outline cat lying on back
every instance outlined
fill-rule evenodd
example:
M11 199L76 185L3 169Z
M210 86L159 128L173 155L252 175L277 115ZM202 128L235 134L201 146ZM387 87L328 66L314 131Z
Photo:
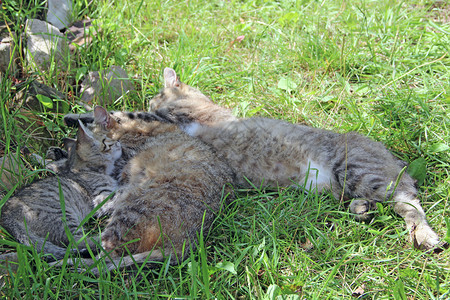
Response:
M120 141L123 148L121 171L119 178L121 186L114 198L115 207L110 219L102 233L101 239L103 248L110 253L111 260L107 262L108 269L116 268L119 263L121 268L147 261L161 261L172 255L171 263L177 263L183 260L196 245L198 235L202 230L206 234L213 222L215 214L221 209L225 184L233 182L233 173L224 160L217 157L210 147L200 141L185 134L176 125L158 121L157 117L146 113L146 118L135 118L135 114L118 112L110 114L100 106L94 109L94 123L91 128L97 138L106 138ZM133 256L121 257L128 252L124 248L125 243L128 250ZM94 260L83 260L88 264L92 264Z
M117 183L110 175L113 170L115 161L121 157L121 146L119 142L107 139L99 140L93 138L93 134L80 123L76 140L70 139L65 139L64 143L68 153L68 158L59 160L54 167L58 174L37 181L15 193L11 198L7 200L1 209L0 225L5 229L19 242L25 245L35 245L38 252L42 250L46 254L53 254L46 260L59 259L64 257L69 240L65 231L66 225L76 241L83 237L82 229L77 229L82 221L90 212L116 189ZM66 223L62 221L63 215L61 205L59 187L61 189L65 207ZM106 213L106 206L99 211ZM80 243L80 247L85 248L84 244Z
M380 143L353 132L340 134L331 131L287 123L283 121L264 118L239 119L233 116L230 111L215 104L207 97L197 90L181 82L173 69L166 68L164 72L165 88L150 101L150 110L159 116L178 124L184 131L210 145L220 154L225 157L237 176L237 180L241 186L249 186L247 179L253 184L272 187L283 186L303 186L308 189L330 190L338 200L344 195L354 199L350 206L350 210L358 219L367 220L369 211L376 207L376 203L392 199L394 211L404 218L416 246L425 249L434 248L439 242L438 236L427 223L425 215L418 199L414 181L406 172L402 173L405 163L396 158Z

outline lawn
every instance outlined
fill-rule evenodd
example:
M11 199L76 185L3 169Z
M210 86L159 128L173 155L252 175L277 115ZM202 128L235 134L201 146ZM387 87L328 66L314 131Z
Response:
M28 156L18 151L25 146L32 152L43 155L49 145L60 145L62 137L74 135L74 131L63 124L62 117L67 112L85 112L79 103L80 93L79 84L88 71L102 70L114 65L124 68L133 80L136 89L107 107L116 110L147 110L148 101L163 87L162 72L165 66L175 68L183 81L199 89L216 103L229 108L239 117L264 116L342 132L355 131L383 143L398 157L410 164L408 171L418 180L419 195L430 224L442 238L450 238L449 194L450 190L450 3L446 1L331 0L275 1L196 0L176 1L117 0L91 1L74 0L75 19L91 18L94 24L86 34L95 36L91 42L78 46L71 58L74 63L65 69L52 66L43 73L26 66L21 48L24 44L19 38L26 20L42 12L43 1L7 0L2 3L0 22L9 23L10 30L16 32L19 72L1 74L0 154L22 155L27 167L19 178L23 182L45 174ZM0 295L10 298L110 298L325 299L450 299L450 249L437 253L427 253L413 248L403 220L387 204L379 207L376 216L368 223L355 221L344 204L325 194L306 194L294 189L262 190L237 190L238 198L217 217L214 228L200 244L199 249L178 267L164 264L159 268L132 273L114 272L96 277L89 273L48 265L37 251L14 245L13 239L2 229L0 251L18 251L21 262L17 273L6 279ZM68 96L64 110L58 113L47 111L31 112L22 109L15 95L26 86L32 77ZM5 193L0 205L7 200L9 195Z

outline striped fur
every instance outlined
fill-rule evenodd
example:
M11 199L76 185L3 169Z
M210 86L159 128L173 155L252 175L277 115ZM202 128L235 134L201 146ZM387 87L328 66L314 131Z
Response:
M339 199L344 196L354 199L350 206L350 210L359 219L368 219L370 210L375 207L375 203L392 199L394 210L404 218L416 245L426 250L435 247L439 242L439 238L428 224L423 210L418 199L414 181L408 174L401 172L406 164L393 156L382 144L353 132L342 134L306 126L291 124L283 121L263 118L238 119L231 115L230 111L215 104L199 91L179 81L174 70L166 68L164 72L165 88L149 103L152 113L178 124L183 130L211 146L221 155L225 157L236 174L240 186L251 186L245 177L254 185L271 187L284 186L296 186L321 191L325 189L331 190L334 196ZM398 186L394 188L398 179Z
M104 136L120 142L124 150L121 161L117 166L120 172L117 173L121 186L114 199L115 207L110 219L102 233L102 246L109 254L106 259L108 271L116 268L119 261L123 261L119 268L124 268L148 261L162 261L171 256L174 264L181 262L197 244L197 237L202 231L206 234L209 230L216 214L221 209L223 196L231 191L227 183L233 183L233 173L224 160L217 157L211 148L197 139L191 137L181 131L176 125L165 122L160 122L159 118L148 114L114 112L110 114L100 107L94 109L94 123L91 128L97 138ZM95 260L82 260L87 265L93 264ZM129 252L133 255L134 260L129 256L121 257ZM96 268L92 272L99 272Z
M64 166L58 161L58 174L37 181L19 191L8 200L1 209L0 225L21 243L27 245L35 245L37 251L42 251L46 254L52 254L47 260L60 259L65 255L69 241L65 231L65 227L71 232L76 240L82 237L81 229L77 229L80 223L92 210L96 206L116 189L117 182L107 173L111 173L115 161L121 156L121 147L119 142L104 140L99 141L93 138L91 132L82 126L78 132L77 140L66 139L65 144L69 154ZM60 198L63 198L65 208L66 222L63 222L63 216Z

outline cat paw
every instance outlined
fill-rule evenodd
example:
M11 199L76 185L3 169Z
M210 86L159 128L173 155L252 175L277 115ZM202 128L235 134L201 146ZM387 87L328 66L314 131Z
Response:
M351 203L349 208L351 213L355 214L355 218L359 221L366 221L371 219L371 215L370 213L373 209L375 205L373 201L371 201L363 199L354 199Z
M46 155L46 159L51 159L49 160L57 161L68 157L68 153L64 150L60 148L56 147L51 147L47 150Z
M428 224L420 224L411 228L410 234L413 244L416 249L425 250L425 251L430 250L434 252L441 252L449 246L446 242L440 242L439 237Z

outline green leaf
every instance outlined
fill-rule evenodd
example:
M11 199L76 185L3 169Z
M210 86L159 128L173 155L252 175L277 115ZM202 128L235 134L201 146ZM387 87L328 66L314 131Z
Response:
M277 87L280 89L284 90L288 92L290 92L295 89L297 88L297 84L292 80L284 77L281 77L278 83Z
M217 263L215 267L218 269L220 269L228 271L231 273L236 275L237 273L235 269L235 267L233 263L226 261L225 262L221 262Z
M88 68L84 66L79 68L78 67L75 78L77 82L81 80L81 78L87 74Z
M413 178L417 180L417 184L420 186L422 185L425 179L426 175L427 168L426 165L426 161L425 159L421 157L411 162L407 170L408 174L412 176Z
M450 146L447 145L443 143L438 143L434 144L429 147L429 151L433 153L441 152L446 151L449 149L450 149Z
M46 96L38 94L36 97L43 106L47 108L52 109L53 107L53 103L52 99Z

